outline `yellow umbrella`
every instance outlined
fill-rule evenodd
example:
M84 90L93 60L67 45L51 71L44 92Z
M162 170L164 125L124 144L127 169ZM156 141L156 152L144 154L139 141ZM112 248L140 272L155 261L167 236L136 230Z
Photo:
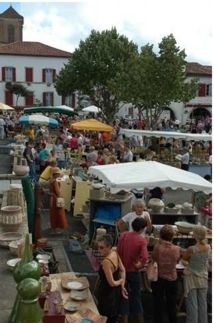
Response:
M100 122L98 120L94 119L86 119L86 120L78 122L71 124L71 128L75 130L95 131L111 132L113 129L114 128L110 126Z
M0 103L0 110L13 110L15 109L1 102Z

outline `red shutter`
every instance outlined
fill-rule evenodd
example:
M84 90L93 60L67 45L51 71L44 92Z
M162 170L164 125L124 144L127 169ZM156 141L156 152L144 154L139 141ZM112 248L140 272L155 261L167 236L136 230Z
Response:
M33 82L33 68L26 68L25 71L25 76L26 82Z
M55 82L56 78L56 69L53 69L53 75L52 73L53 82Z
M72 99L71 97L72 101L71 99L72 103L71 101L71 107L74 108L75 108L75 93L72 93Z
M64 105L65 105L65 102L66 96L62 95L61 98L61 104Z
M11 92L7 91L5 91L5 103L10 106L13 106L13 94Z
M46 80L46 69L42 69L42 82L44 82L45 84Z
M25 98L25 104L26 108L28 106L33 106L33 92L28 92L27 96Z
M198 91L198 96L200 97L204 97L206 94L206 84L199 84L200 87Z
M2 67L2 81L5 81L5 67Z
M13 76L12 74L13 78L13 82L16 82L16 68L13 67Z
M54 106L54 97L53 92L49 94L51 94L51 106Z
M46 92L43 92L43 106L46 106Z

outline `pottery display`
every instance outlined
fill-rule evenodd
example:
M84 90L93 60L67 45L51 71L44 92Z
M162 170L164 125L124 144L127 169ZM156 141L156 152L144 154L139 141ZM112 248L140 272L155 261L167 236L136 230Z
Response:
M194 224L188 222L182 221L177 221L179 222L175 222L175 224L177 228L178 231L183 234L188 234L193 230Z
M151 198L153 199L150 199L148 203L148 207L152 209L152 211L158 213L156 212L160 212L160 210L164 207L164 203L161 199L155 198Z
M23 220L23 216L22 207L17 205L8 205L10 206L5 206L1 208L0 213L0 223L3 231L8 232L17 232Z
M22 235L21 233L13 232L8 232L0 234L0 245L4 247L9 247L9 244L13 241L17 241L22 239Z
M191 203L186 202L184 203L183 204L183 208L187 209L191 209L193 207Z
M15 259L11 259L7 261L7 265L10 270L13 271L15 267L16 264L20 261L21 261L21 258L13 258Z
M24 176L28 174L29 172L29 166L25 165L14 165L13 168L13 172L18 176Z

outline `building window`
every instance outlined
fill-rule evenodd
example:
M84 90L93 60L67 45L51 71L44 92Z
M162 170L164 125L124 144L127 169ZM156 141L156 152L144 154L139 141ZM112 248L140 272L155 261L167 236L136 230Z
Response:
M16 80L16 69L13 67L2 67L2 81L9 82L15 82Z
M25 104L26 108L28 106L33 106L34 102L33 103L34 99L34 94L31 90L31 92L28 92L27 96L25 98Z
M54 95L53 97L53 92L44 92L43 95L43 106L53 106L54 104L53 99Z
M10 106L13 106L13 93L9 92L10 91L5 91L5 103Z
M206 84L201 83L199 84L198 97L204 97L206 94Z
M212 96L212 84L207 84L206 89L206 96Z
M11 43L15 41L15 37L14 26L13 25L9 25L8 28L8 43Z
M56 74L56 70L55 69L51 69L47 68L48 69L43 69L42 74L42 81L46 83L54 83Z
M28 82L33 82L33 68L29 67L26 67L25 70L25 81Z

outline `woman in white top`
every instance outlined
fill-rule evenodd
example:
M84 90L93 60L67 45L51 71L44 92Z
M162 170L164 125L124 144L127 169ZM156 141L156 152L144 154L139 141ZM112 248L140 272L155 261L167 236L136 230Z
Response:
M127 214L120 219L119 220L117 224L119 231L122 232L127 230L127 225L129 231L133 231L132 229L132 225L131 225L134 219L138 216L139 216L145 219L147 223L147 226L142 233L143 236L145 236L146 232L149 232L149 234L152 230L152 225L150 215L148 212L144 211L145 207L145 204L143 200L141 199L137 199L134 203L133 208L134 206L134 211Z

